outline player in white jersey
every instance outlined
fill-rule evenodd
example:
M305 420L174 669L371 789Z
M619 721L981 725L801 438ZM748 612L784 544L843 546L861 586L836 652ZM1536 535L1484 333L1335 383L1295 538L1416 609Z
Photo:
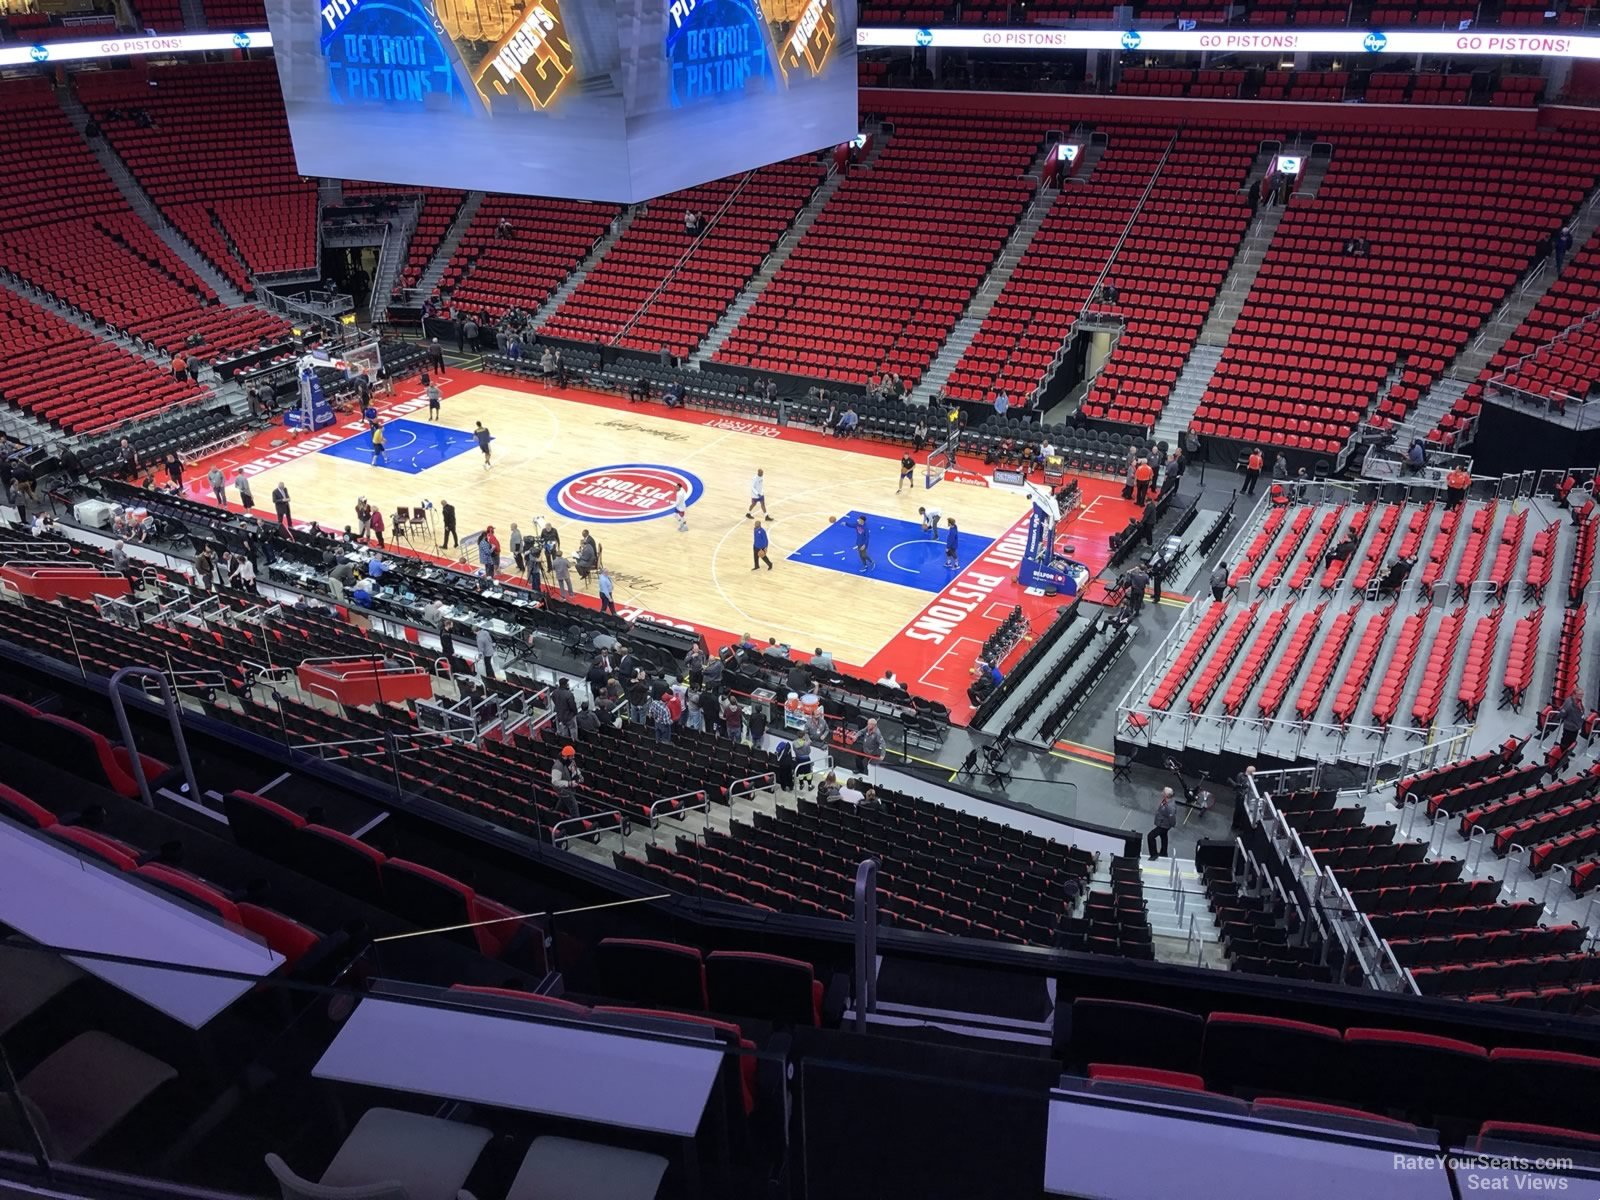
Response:
M746 515L746 519L753 519L754 507L761 506L764 518L770 518L765 499L765 491L764 470L759 468L751 479L750 490L750 501Z

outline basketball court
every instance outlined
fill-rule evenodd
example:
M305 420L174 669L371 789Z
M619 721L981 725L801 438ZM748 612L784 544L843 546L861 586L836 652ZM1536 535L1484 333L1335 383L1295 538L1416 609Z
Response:
M1014 581L1025 544L1030 503L1019 489L989 485L978 463L964 458L942 483L928 489L920 455L914 486L897 492L901 447L829 437L813 429L783 427L452 369L439 421L430 422L416 381L405 381L383 407L387 446L381 463L374 464L370 436L354 413L312 436L269 430L248 444L190 468L187 492L197 500L213 499L203 473L215 463L251 476L259 514L271 518L269 492L281 481L290 489L294 522L339 530L355 522L354 506L362 495L389 518L397 509L434 505L432 533L388 529L391 548L477 568L471 545L478 531L493 525L503 547L502 567L511 572L510 527L514 521L530 537L539 517L555 525L571 557L585 528L598 540L621 613L698 627L715 647L747 633L760 642L772 637L804 653L823 647L852 673L876 679L891 670L912 692L947 703L958 720L970 713L965 691L985 639L1018 603L1041 630L1060 601L1022 588ZM1071 527L1079 558L1095 571L1105 563L1107 538L1135 511L1108 481L1085 479L1083 513ZM757 469L764 469L772 570L753 570L750 483ZM440 551L437 512L442 501L453 503L467 555ZM486 466L473 434L476 421L491 431L492 466ZM871 565L864 568L856 546L856 518L865 517ZM687 491L687 530L679 531L673 510L678 487ZM956 562L947 563L947 518L959 525ZM919 507L940 513L939 534L925 533ZM578 582L580 602L597 605L594 578Z

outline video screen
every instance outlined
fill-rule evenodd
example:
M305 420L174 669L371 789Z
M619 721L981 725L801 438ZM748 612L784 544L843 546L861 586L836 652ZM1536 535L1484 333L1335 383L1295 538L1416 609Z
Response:
M304 174L617 202L638 201L850 140L856 135L856 0L267 0L267 12L299 169Z

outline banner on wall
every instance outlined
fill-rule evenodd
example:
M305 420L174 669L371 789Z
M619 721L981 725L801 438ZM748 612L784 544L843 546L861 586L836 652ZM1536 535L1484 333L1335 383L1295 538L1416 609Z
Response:
M993 29L977 27L915 28L862 27L857 30L858 48L930 48L1057 51L1118 50L1129 52L1202 52L1280 56L1287 54L1337 54L1350 56L1415 55L1462 57L1501 57L1544 56L1600 60L1600 36L1484 30L1386 32L1373 30L1270 31L1249 29L1169 30L1064 29L1035 27Z

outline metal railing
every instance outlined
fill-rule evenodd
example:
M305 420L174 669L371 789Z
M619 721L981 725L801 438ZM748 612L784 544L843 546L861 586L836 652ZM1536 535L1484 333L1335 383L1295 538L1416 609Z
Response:
M704 828L710 828L709 796L705 791L693 791L658 799L650 804L647 809L652 843L656 841L657 830L662 813L677 817L692 812L702 812L704 816ZM691 799L696 803L679 803Z
M752 170L746 173L715 213L694 233L689 246L607 344L613 346L619 345L652 304L673 281L684 265L703 245L705 240L746 188L756 172Z
M550 826L551 844L558 849L568 842L587 837L596 837L608 833L616 833L620 841L624 839L628 823L620 811L604 809L587 814L562 820ZM570 825L580 827L568 832L561 832Z
M148 807L153 807L153 796L127 715L123 683L132 678L152 679L159 684L174 744L186 782L189 800L199 803L201 795L190 758L175 696L164 674L154 667L134 665L119 669L109 680L108 689L123 746L143 802Z
M877 939L877 888L878 860L866 857L858 866L854 884L852 919L854 928L853 1006L855 1032L865 1032L868 1014L876 1008Z

